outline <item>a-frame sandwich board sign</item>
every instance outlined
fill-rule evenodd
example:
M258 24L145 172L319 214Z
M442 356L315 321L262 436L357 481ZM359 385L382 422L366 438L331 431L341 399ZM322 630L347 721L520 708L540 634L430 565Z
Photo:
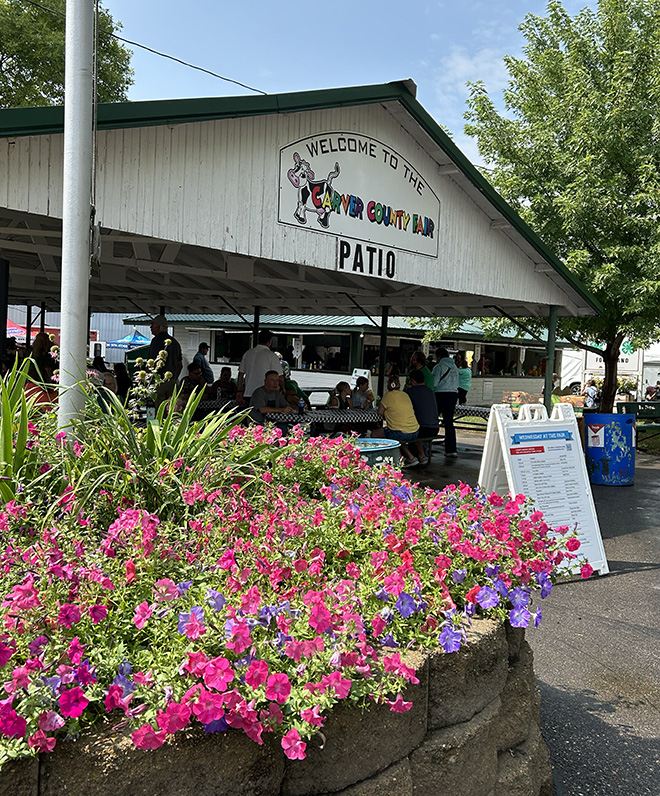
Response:
M579 430L572 404L557 403L550 418L542 404L524 405L520 408L519 417L515 419L508 404L493 405L490 413L478 483L487 494L493 492L527 495L544 515L544 520L552 527L567 526L571 528L576 527L581 545L579 552L601 575L609 572L583 452L579 437Z

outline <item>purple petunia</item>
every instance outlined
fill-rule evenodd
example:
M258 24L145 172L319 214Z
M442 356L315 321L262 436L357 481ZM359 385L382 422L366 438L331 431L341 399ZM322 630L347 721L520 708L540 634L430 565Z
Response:
M508 595L508 590L505 583L497 577L493 583L494 588L498 591L502 598L506 598Z
M499 596L496 590L486 586L483 586L476 595L476 601L482 608L487 609L496 607L499 603Z
M189 580L176 584L176 588L178 589L180 596L184 596L192 585L192 580Z
M412 502L413 497L411 488L405 485L400 485L392 488L392 495L406 503Z
M534 623L535 627L538 627L541 621L542 617L541 611L540 607L537 607L537 608L534 615Z
M541 598L546 598L551 593L552 587L552 583L547 573L543 571L538 573L536 577L538 585L540 586L541 592Z
M379 639L380 643L384 646L395 648L399 646L395 640L392 634L387 634Z
M222 594L216 590L211 588L207 588L206 593L206 602L213 610L217 612L221 611L225 604L226 604L226 600Z
M513 609L509 612L510 623L512 627L518 627L527 628L529 624L531 616L529 611L524 607L520 606Z
M449 625L444 627L439 636L439 642L446 653L457 652L461 646L461 633Z
M395 607L403 618L407 618L415 613L416 605L413 597L405 592L401 592L396 602Z
M463 582L467 574L467 569L463 568L464 569L457 569L452 572L452 579L455 584L459 584Z
M526 608L530 600L530 595L528 591L518 586L509 593L509 598L514 608Z
M218 719L203 725L205 734L206 733L224 732L228 729L228 725L224 717Z

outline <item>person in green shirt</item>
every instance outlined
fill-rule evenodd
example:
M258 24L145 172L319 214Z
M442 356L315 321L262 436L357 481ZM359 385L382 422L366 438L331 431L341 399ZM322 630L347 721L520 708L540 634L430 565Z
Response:
M434 379L431 371L426 364L426 355L421 351L415 351L410 359L411 369L406 384L406 390L410 383L410 374L417 370L421 371L424 377L424 384L432 390L434 389Z

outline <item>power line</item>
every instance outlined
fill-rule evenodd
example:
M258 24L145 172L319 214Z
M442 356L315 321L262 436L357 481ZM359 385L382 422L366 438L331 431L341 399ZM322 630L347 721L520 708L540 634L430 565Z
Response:
M219 79L263 95L267 95L267 92L258 89L236 80L223 76L205 68L190 63L171 55L159 51L147 46L120 36L114 33L109 33L109 35L118 40L131 46L137 47L164 58L168 59L185 66L202 72ZM27 3L47 12L63 17L65 17L64 13L47 7L33 0L21 0ZM105 30L100 32L107 33Z

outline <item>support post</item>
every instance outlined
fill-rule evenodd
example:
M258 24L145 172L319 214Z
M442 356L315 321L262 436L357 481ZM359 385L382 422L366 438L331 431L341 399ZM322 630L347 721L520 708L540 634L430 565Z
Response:
M26 334L25 349L28 355L31 350L31 331L33 315L32 312L32 305L28 304L26 307Z
M253 332L253 346L256 346L258 343L259 334L260 330L260 306L255 306L254 309Z
M46 302L41 302L40 317L40 332L45 332L45 322L46 306Z
M2 329L0 336L0 364L6 363L6 353L7 321L9 294L9 271L10 265L8 260L0 258L0 329Z
M84 393L79 384L85 378L87 345L86 334L88 318L89 293L90 243L93 131L93 51L94 3L90 0L66 0L66 7L63 193L61 300L60 383L62 388L59 396L58 425L62 430L70 426L73 420L81 414L84 407Z
M385 393L385 373L387 362L387 346L388 320L389 306L382 306L380 333L380 363L378 377L378 383L377 394L382 398Z
M557 318L557 306L551 305L549 308L548 335L546 349L546 362L544 392L544 404L549 415L552 409L552 395L553 383L552 379L554 368L556 338Z

